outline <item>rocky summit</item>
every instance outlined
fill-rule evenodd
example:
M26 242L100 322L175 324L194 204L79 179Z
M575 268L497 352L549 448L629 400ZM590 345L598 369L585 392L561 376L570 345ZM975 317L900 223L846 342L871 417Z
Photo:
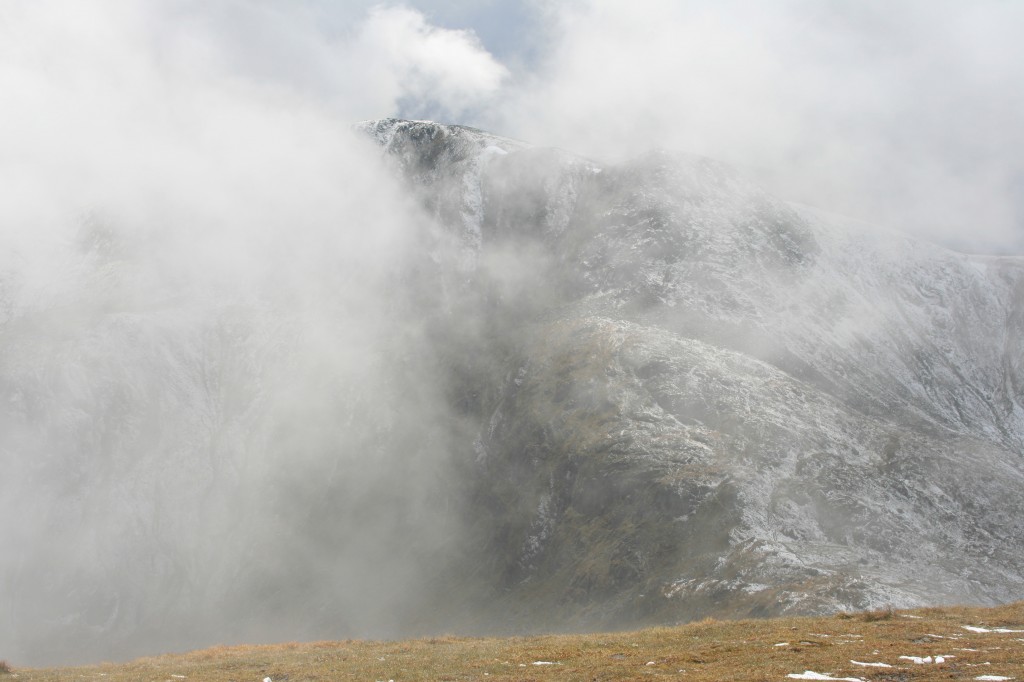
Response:
M472 308L482 329L472 339L446 338L449 400L473 423L473 454L463 462L470 527L459 585L472 581L495 614L524 628L602 627L726 616L773 615L958 602L991 604L1020 598L1024 590L1024 258L970 256L775 198L715 161L659 151L614 166L456 126L388 119L359 124L457 246L458 258L434 283L447 299ZM436 306L436 325L443 330L445 306Z

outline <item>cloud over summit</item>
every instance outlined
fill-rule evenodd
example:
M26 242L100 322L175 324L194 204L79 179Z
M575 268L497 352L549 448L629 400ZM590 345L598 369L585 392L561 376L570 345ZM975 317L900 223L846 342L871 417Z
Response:
M548 8L551 36L536 71L521 90L510 92L498 120L520 137L598 155L624 156L655 145L702 154L732 163L759 177L782 196L883 224L962 249L1021 251L1024 246L1024 193L1020 183L1024 137L1014 122L1024 116L1024 97L1016 84L1024 80L1024 49L1011 33L1024 22L1024 8L1014 3L878 2L843 4L796 1L763 3L646 1L627 4L594 0Z

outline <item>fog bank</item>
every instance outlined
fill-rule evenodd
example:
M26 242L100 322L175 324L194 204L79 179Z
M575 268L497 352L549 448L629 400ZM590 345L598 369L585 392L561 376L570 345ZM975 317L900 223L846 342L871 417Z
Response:
M0 581L0 652L22 665L97 660L220 642L392 635L418 619L418 597L459 534L443 484L452 452L448 439L459 421L448 413L424 324L434 302L428 294L410 301L408 280L427 247L440 262L448 256L432 224L368 141L350 132L349 108L237 68L238 54L214 28L218 11L199 12L182 3L19 3L5 6L0 41L0 88L7 93L0 149L0 390ZM405 22L404 31L462 55L477 48L455 34L433 31L408 14L380 10L345 47L356 51L385 21ZM469 98L456 65L444 63L416 77ZM386 108L396 95L385 87L376 105ZM389 72L392 86L404 79L400 63ZM241 12L256 21L270 6Z

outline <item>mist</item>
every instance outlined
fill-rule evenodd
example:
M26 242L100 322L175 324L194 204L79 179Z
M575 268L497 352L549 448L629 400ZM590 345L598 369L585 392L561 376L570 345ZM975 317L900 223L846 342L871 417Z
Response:
M1019 253L1022 247L1023 63L1014 30L1024 15L1010 3L863 3L854 8L793 1L755 8L737 3L512 3L442 3L116 2L43 0L5 3L0 13L0 465L0 656L24 665L106 660L221 643L418 634L485 622L485 616L436 611L475 531L467 526L466 464L478 456L483 430L523 340L519 325L560 304L560 263L537 235L515 233L568 163L576 179L598 172L584 158L619 161L659 147L721 159L783 198L892 227L965 251ZM444 213L443 196L409 190L408 174L352 123L388 116L466 123L582 156L543 151L494 175L482 192L525 195L488 227L493 243L481 261L469 235L445 228L468 218ZM567 216L546 216L540 231L571 230Z
M1024 97L1016 85L1023 77L1024 53L1014 35L1024 19L1024 8L1012 2L896 2L826 3L789 0L769 3L648 1L628 4L597 0L577 3L541 3L546 37L533 68L522 70L500 112L486 119L488 126L539 144L550 144L599 158L622 159L654 147L705 155L731 164L783 198L851 216L968 252L1020 253L1024 246L1024 197L1021 190L1023 136L1015 122L1024 114Z
M456 255L368 140L349 129L362 107L384 112L430 89L463 104L486 92L501 71L462 71L479 48L458 33L434 30L411 10L374 10L346 42L330 47L295 14L273 6L197 8L186 3L13 3L4 6L0 42L0 90L6 93L0 145L0 325L0 446L4 475L0 481L0 649L18 662L47 664L113 658L211 643L396 634L418 619L417 600L460 536L445 485L458 417L448 413L425 324L440 301L428 291L410 299L410 282L426 251L440 265ZM268 76L247 43L239 49L222 23L234 17L258 30L293 31L312 39L294 59L331 71L318 49L346 56L329 76L361 98L356 106ZM413 53L403 58L380 40L382 31ZM377 62L374 49L392 57L367 74L358 61Z

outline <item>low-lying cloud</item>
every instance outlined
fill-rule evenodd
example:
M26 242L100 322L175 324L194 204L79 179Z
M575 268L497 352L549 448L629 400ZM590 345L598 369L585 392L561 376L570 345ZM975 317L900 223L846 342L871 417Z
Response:
M0 90L7 92L0 146L0 447L0 651L21 664L93 660L226 641L396 634L418 618L417 604L459 533L451 502L443 496L457 418L447 412L442 381L423 325L433 303L428 292L410 300L408 278L427 247L443 260L445 244L430 240L432 224L367 140L357 138L331 97L258 73L215 30L218 18L186 3L39 3L7 4L0 39ZM405 48L427 64L409 90L408 63L385 63L377 103L386 110L401 98L446 95L468 104L489 81L460 82L477 49L460 34L432 29L405 10L379 10L370 15L347 44L320 47L333 53L381 47L366 37L397 19ZM265 21L258 8L238 11L253 21Z
M349 132L353 120L391 115L474 123L499 132L604 158L620 158L657 146L705 154L739 165L789 198L889 224L968 250L1021 251L1022 56L1014 32L1024 10L1007 3L862 3L857 5L640 2L530 3L543 30L526 57L501 63L472 31L438 22L424 6L327 3L25 0L0 5L0 413L0 654L21 664L90 660L231 640L397 634L424 622L418 601L457 543L460 525L446 481L453 459L474 435L450 407L438 351L455 340L473 349L476 308L432 328L432 310L457 309L437 281L412 282L427 253L438 270L460 257L371 146ZM516 246L485 261L500 295L514 298L532 274Z
M1024 18L1024 8L1014 3L886 2L827 4L797 0L767 4L651 0L627 4L596 0L545 7L551 34L543 59L504 99L495 125L527 139L604 157L625 157L652 146L708 155L737 165L784 197L883 224L965 250L1020 252L1024 246L1023 135L1015 122L1024 114L1024 97L1016 84L1024 78L1024 51L1014 33Z

